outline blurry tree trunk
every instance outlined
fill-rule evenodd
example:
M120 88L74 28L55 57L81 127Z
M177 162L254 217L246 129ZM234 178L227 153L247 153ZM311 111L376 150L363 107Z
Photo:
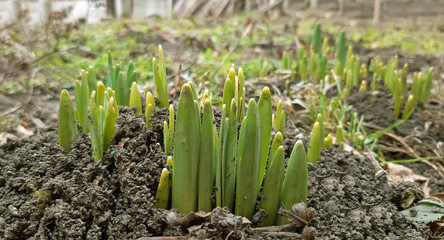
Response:
M168 4L167 8L168 6L168 11L167 15L168 19L171 19L172 18L173 8L173 0L168 0Z
M338 0L339 7L338 14L339 16L343 16L344 12L344 0Z
M310 8L313 9L317 9L318 7L318 0L310 0Z
M11 21L12 20L14 22L19 20L22 9L22 7L21 0L13 0L12 13Z
M116 17L115 1L116 0L106 0L107 14L112 16L115 17Z
M49 24L50 20L51 20L52 6L52 1L50 0L44 0L43 5L43 20L44 24Z
M250 13L251 11L251 6L252 8L251 3L252 5L251 1L252 0L245 0L245 9L244 9L246 13Z
M373 24L377 24L379 22L380 16L380 12L381 0L375 0L374 11L373 20Z
M132 16L133 10L134 0L125 0L123 1L121 0L122 10L122 17L129 18Z

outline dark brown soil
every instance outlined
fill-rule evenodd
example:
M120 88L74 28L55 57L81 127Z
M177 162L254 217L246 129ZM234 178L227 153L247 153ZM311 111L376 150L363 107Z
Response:
M0 148L0 237L6 239L141 239L153 236L190 235L201 238L230 239L297 239L298 234L286 232L270 233L256 231L248 222L221 209L216 209L210 215L195 222L180 226L175 225L168 221L171 212L154 208L154 198L161 170L165 165L166 156L160 144L163 140L162 123L167 117L166 109L155 111L153 115L153 127L150 131L145 127L143 115L134 116L132 109L123 108L117 122L116 136L104 158L95 165L92 160L89 136L82 134L73 145L73 150L66 156L58 145L56 128L50 128L25 140L10 140ZM408 185L394 186L388 185L384 174L378 176L379 169L367 159L343 151L337 148L323 150L319 163L309 166L309 189L308 206L315 208L316 216L309 225L315 229L319 239L425 239L425 233L422 228L408 221L398 212L397 204L407 188L421 197L417 187ZM292 146L295 140L294 133L288 132L287 148ZM299 135L303 139L307 138L303 135Z
M397 185L387 185L387 178L377 165L372 164L369 159L357 156L334 147L330 149L324 149L318 163L309 167L309 184L308 205L314 207L316 211L316 216L312 224L316 228L318 239L426 239L422 228L407 220L398 212L399 208L398 201L404 197L406 190L414 193L419 199L423 197L422 191L414 184L405 183Z
M385 145L383 153L386 160L405 159L411 159L419 157L430 157L444 154L443 139L444 141L444 123L443 119L444 113L444 104L442 100L432 95L430 99L427 103L423 103L419 102L413 113L408 121L395 128L391 133L396 136L409 146L411 151L400 152L400 148L406 150L406 146L393 137L385 136L381 137L379 142ZM392 94L386 89L380 89L376 93L366 92L356 92L347 98L347 102L357 111L359 115L364 116L365 122L377 127L382 130L399 121L399 119L394 119ZM428 186L431 188L431 193L444 192L444 181L441 175L429 165L425 163L419 162L417 163L408 163L407 166L413 169L416 174L422 175L430 178ZM444 165L444 160L432 160L433 164ZM369 131L376 131L374 129Z

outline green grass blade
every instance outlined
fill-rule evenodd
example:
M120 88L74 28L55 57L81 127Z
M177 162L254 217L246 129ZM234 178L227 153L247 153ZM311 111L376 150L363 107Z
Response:
M154 98L150 91L146 94L145 117L145 122L148 129L149 129L152 127L150 119L151 119L151 114L153 110L156 106Z
M230 108L229 117L226 121L226 127L227 129L226 138L223 145L223 158L222 162L223 166L223 183L222 187L223 189L222 202L222 206L227 207L231 211L233 210L234 202L234 195L236 175L236 167L237 133L236 106L235 99L232 99Z
M268 215L262 222L261 226L269 226L274 225L276 220L277 214L280 204L280 191L282 188L283 179L285 163L285 155L283 146L279 146L273 160L269 164L267 168L267 172L264 184L263 193L263 197L261 201L261 208L267 211Z
M158 187L156 194L156 198L155 207L158 208L167 209L169 200L170 184L169 173L167 169L163 168L160 179Z
M71 149L71 145L72 141L76 139L78 134L76 125L73 105L69 94L67 90L62 90L60 98L59 109L59 122L58 126L59 136L59 144L65 151L67 154Z
M200 119L197 117L195 101L194 102L191 86L188 84L184 84L180 94L178 107L176 117L176 125L174 137L174 157L173 166L172 189L172 206L181 212L186 214L191 212L195 212L197 208L198 162L199 157L200 135L199 123Z
M289 160L287 169L282 187L280 194L280 200L282 209L290 210L292 206L296 203L302 202L306 203L307 195L308 173L307 157L302 141L298 140L294 146ZM282 225L288 223L287 219L282 216L278 216L277 221L277 225Z
M257 187L259 171L260 157L260 120L256 102L252 98L248 104L247 115L242 124L239 142L237 169L236 196L236 201L235 214L238 215L243 216L249 219L252 219L255 207L257 192Z
M105 153L108 149L112 139L114 138L115 132L115 125L116 119L115 108L117 107L114 102L114 98L112 97L111 97L108 103L107 110L104 117L103 130L103 150Z
M202 122L202 128L200 152L199 161L199 178L198 187L199 191L198 196L198 210L201 211L209 212L212 210L211 201L211 197L213 189L213 169L212 164L214 156L213 157L214 139L213 118L213 114L211 102L208 98L204 103Z
M130 96L129 103L129 108L136 107L136 114L142 114L142 106L140 94L136 82L133 82L132 84Z
M260 119L261 139L260 168L259 175L258 188L257 192L259 193L262 183L263 179L269 151L271 135L272 125L272 110L271 95L270 91L268 87L264 87L261 93L260 98L258 102L258 108Z
M310 141L307 153L308 158L308 162L313 163L317 162L319 157L321 154L321 142L324 140L321 137L320 123L316 122L313 127L310 137Z

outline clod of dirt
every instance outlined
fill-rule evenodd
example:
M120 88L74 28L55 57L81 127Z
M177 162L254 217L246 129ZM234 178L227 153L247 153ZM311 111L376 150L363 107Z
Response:
M316 210L316 215L310 223L316 230L316 237L322 239L426 239L425 231L418 225L407 220L403 215L398 212L397 206L391 201L392 191L395 191L393 187L387 183L387 176L379 176L375 173L380 169L376 169L369 159L346 152L336 147L328 149L322 149L322 155L317 163L309 166L308 205Z
M209 221L201 225L189 228L190 230L190 236L196 237L198 239L244 239L252 234L250 227L251 222L247 219L243 217L237 216L227 211L226 209L217 207L211 212Z

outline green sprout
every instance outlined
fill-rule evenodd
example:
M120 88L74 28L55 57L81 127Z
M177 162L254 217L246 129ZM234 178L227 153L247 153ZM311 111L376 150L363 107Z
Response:
M343 75L343 71L345 67L346 61L346 52L345 33L343 32L341 32L339 36L336 49L335 66L335 71L336 75L341 76Z
M344 149L343 135L343 131L342 126L338 126L337 128L336 135L336 142L334 143L338 144L341 149Z
M301 80L302 81L306 81L308 80L308 76L307 59L307 53L304 47L303 48L302 46L298 48L298 58L297 62L298 70Z
M247 110L247 114L242 123L239 140L239 144L237 168L236 195L236 203L235 214L251 219L252 219L255 207L257 192L260 161L260 120L257 105L254 99L250 99Z
M331 134L328 134L327 137L324 138L324 145L322 145L326 148L331 148L333 144L333 138Z
M360 72L359 76L362 78L366 78L368 77L368 73L367 66L364 64L362 64L359 72Z
M94 162L96 162L103 158L103 153L107 151L115 133L115 122L118 115L116 111L117 107L114 101L114 97L109 97L108 92L105 92L105 96L104 103L99 105L96 104L96 94L94 90L91 95L89 107L89 127L91 131L91 140L93 151L93 156Z
M172 188L172 207L184 213L195 212L197 208L198 180L198 167L200 140L200 134L198 114L195 104L192 87L187 83L182 86L176 117L176 124L174 138L174 158L173 165Z
M198 198L198 210L201 211L210 212L212 209L211 201L211 197L213 190L213 168L212 166L214 157L214 137L213 112L211 102L209 99L205 99L203 105L202 130L200 143L201 143L200 149L198 174L198 187L199 191Z
M415 97L413 95L409 95L409 96L406 103L403 111L402 118L404 120L408 120L409 117L411 113L415 107L417 103L415 102L417 101Z
M433 67L431 67L424 77L423 82L424 82L423 85L420 100L424 102L427 102L429 98L430 92L432 85L432 77Z
M169 154L173 145L174 139L174 128L175 124L174 117L174 107L175 106L171 105L169 107L169 123L166 121L164 121L164 145L165 153L168 154Z
M289 52L284 51L282 54L281 67L284 70L291 70L292 66L293 58L293 53L291 51Z
M289 160L287 169L280 194L280 202L283 209L289 210L296 203L302 202L306 203L307 196L308 174L307 156L302 141L298 140L294 146ZM285 217L281 216L277 216L276 224L281 225L288 223Z
M308 158L308 162L313 163L317 162L318 158L321 154L321 146L323 142L323 138L321 136L321 127L319 123L315 121L312 131L310 135L310 141L307 153Z
M145 112L145 122L148 129L152 128L151 127L151 123L150 118L151 120L151 114L153 110L156 106L156 104L153 95L148 91L146 95Z
M113 63L111 53L108 53L108 73L105 86L110 88L115 91L115 97L116 105L129 106L130 94L130 87L133 82L137 82L137 74L134 70L133 62L129 64L127 69L126 78L124 73L120 65L113 66Z
M272 112L271 95L270 91L268 87L264 87L261 93L260 98L258 102L258 108L260 120L261 138L261 152L259 178L258 186L262 185L262 182L268 157L269 145L271 137L272 123ZM258 187L258 192L259 194L260 187Z
M166 69L163 51L163 50L160 44L159 47L159 59L158 64L155 58L153 58L152 62L152 66L154 74L154 80L156 96L158 98L159 102L159 108L163 108L168 107L169 103L168 96L167 82Z
M67 90L62 90L60 99L59 110L59 123L58 127L59 133L59 145L64 149L66 154L71 151L71 145L72 141L76 139L78 134L77 130L77 126L75 120L74 110L70 96Z
M277 150L268 166L263 189L263 197L261 201L261 208L265 210L269 215L262 221L261 225L266 226L275 225L276 218L280 203L280 189L282 188L284 169L285 165L284 152L284 148L281 144Z
M129 105L130 109L132 107L136 107L136 114L141 114L142 112L142 106L140 94L136 82L133 82L132 85L130 94Z
M155 207L158 208L167 209L168 207L169 200L170 186L170 178L168 170L165 168L163 168L160 179L158 187L156 194L156 198Z
M284 133L285 127L285 113L283 110L283 105L282 100L279 100L278 102L276 114L275 121L275 131L278 132Z
M232 99L235 99L236 117L239 122L242 120L244 114L245 108L244 110L245 104L244 105L245 97L245 81L243 72L242 68L239 68L237 76L233 65L228 73L228 77L225 82L223 93L223 99L222 104L227 106L231 106Z
M89 98L91 94L88 87L88 84L85 71L82 71L81 76L81 81L77 80L75 86L75 97L76 109L75 113L76 117L76 120L78 120L81 127L84 132L89 132L88 125L88 105Z
M321 32L320 25L319 23L315 25L315 28L312 40L312 44L311 45L314 52L315 53L320 56L322 54L321 43Z

